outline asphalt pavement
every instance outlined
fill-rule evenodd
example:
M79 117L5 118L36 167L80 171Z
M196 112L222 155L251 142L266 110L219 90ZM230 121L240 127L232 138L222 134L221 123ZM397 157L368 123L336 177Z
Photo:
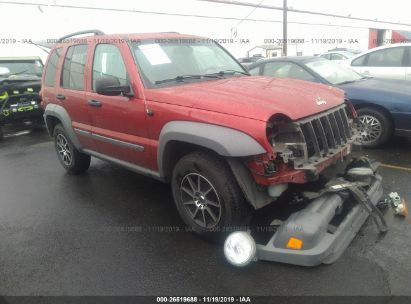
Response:
M409 258L411 250L411 220L397 218L389 211L384 215L391 229L384 238L378 239L375 224L369 220L340 259L334 264L308 268L268 262L258 262L245 269L236 269L228 265L224 258L221 246L209 243L184 230L184 226L174 206L169 186L126 170L120 167L94 159L88 173L82 176L68 176L58 162L51 139L45 131L21 133L8 136L0 145L0 294L7 295L250 295L410 295L411 262ZM379 170L384 178L384 192L398 191L406 200L411 201L411 140L398 138L379 150L364 150L363 152L387 165Z

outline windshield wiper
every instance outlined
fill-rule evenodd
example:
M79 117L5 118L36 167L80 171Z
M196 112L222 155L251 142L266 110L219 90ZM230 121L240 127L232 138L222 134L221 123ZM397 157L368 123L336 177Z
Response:
M155 81L155 84L161 84L169 82L184 82L184 80L188 79L192 79L211 78L220 78L219 75L207 74L203 75L181 75L174 78L166 79Z
M229 70L223 70L215 73L209 74L206 75L216 75L220 76L229 75L233 75L237 73L249 76L251 75L247 72L235 70L231 70L227 69Z
M337 85L341 85L353 83L359 80L347 80L349 81L344 81L340 83L337 83Z

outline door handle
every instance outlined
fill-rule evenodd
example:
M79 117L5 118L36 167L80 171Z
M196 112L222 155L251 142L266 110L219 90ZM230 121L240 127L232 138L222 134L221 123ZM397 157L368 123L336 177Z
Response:
M100 107L102 106L102 102L95 100L89 100L88 103L90 106L96 107Z
M364 70L362 74L366 75L370 75L370 71L366 70L365 72Z
M60 100L64 100L67 98L65 96L61 94L57 94L56 97L56 98Z

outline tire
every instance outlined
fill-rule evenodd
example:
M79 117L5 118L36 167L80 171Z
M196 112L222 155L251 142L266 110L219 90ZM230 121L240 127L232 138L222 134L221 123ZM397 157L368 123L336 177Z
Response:
M360 130L362 137L361 142L363 147L371 148L375 148L380 146L384 144L389 140L393 133L394 127L392 122L390 118L382 111L378 109L370 107L366 107L364 108L360 108L357 112L360 123Z
M4 140L3 139L4 134L3 133L3 128L0 124L0 141Z
M246 227L251 219L252 211L251 207L246 201L229 167L224 161L205 152L194 152L181 158L174 167L171 184L174 200L178 211L181 217L190 230L199 235L209 240L220 242L224 240L225 236L235 229ZM200 179L200 190L198 185Z
M54 129L53 134L56 152L61 165L65 168L68 173L73 174L81 174L87 171L90 165L91 158L90 156L80 152L76 149L70 140L61 124L57 124Z

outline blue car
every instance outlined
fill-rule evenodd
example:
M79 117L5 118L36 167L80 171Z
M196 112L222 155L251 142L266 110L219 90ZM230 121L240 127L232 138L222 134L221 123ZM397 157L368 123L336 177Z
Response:
M411 136L411 83L406 81L379 79L369 77L365 77L348 68L319 57L279 57L279 58L264 60L254 63L248 67L250 74L266 76L291 78L321 83L337 87L344 90L346 94L346 98L349 99L357 110L358 116L361 123L360 129L362 137L362 144L366 147L377 147L387 142L394 133L400 135Z

